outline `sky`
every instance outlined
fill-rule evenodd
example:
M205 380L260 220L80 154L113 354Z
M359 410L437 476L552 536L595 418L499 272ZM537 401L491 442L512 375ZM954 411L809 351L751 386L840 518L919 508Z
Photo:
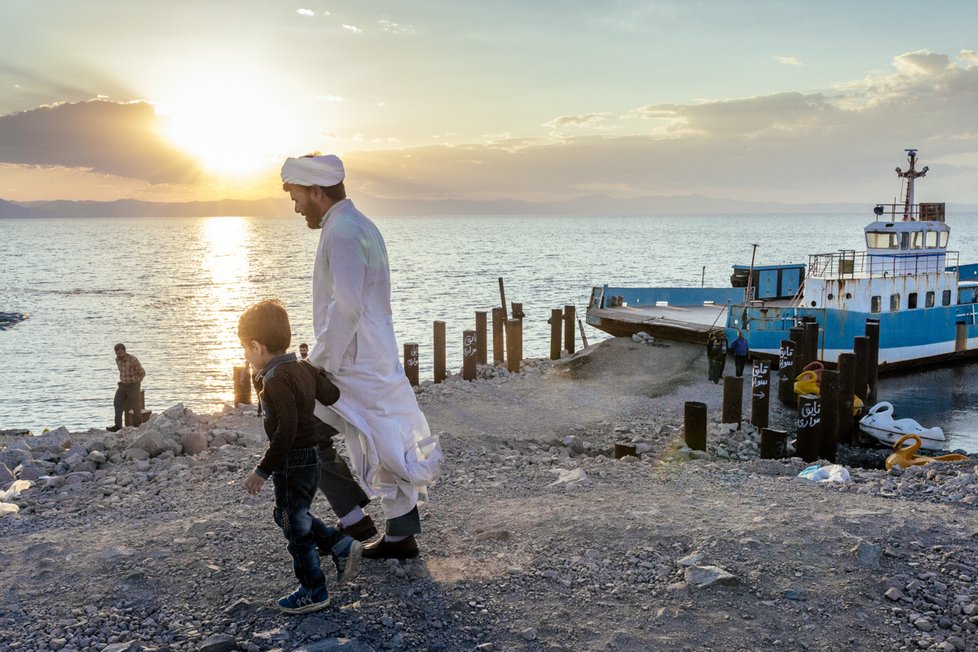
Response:
M284 158L316 151L341 155L347 166L347 192L389 199L564 201L595 194L625 199L696 195L737 200L800 203L885 201L901 191L893 168L905 164L903 150L913 146L931 173L917 188L917 199L978 204L978 3L955 1L635 1L418 0L413 2L298 0L169 0L165 3L124 0L0 0L0 198L13 201L135 199L169 201L272 198L282 194L278 171Z

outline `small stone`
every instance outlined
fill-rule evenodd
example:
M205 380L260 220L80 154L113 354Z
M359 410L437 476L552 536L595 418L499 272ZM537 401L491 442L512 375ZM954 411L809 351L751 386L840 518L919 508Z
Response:
M523 638L528 641L532 641L537 639L538 634L535 628L529 627L531 628L524 629L522 633Z
M933 622L927 618L919 618L913 621L913 625L920 631L929 632L933 630L934 626Z
M890 600L895 601L901 600L905 597L903 593L898 587L892 587L886 591L884 595Z

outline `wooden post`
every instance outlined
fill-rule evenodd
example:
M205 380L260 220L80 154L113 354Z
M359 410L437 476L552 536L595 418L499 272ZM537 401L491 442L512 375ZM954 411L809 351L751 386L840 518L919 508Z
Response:
M695 450L706 451L707 417L707 407L705 403L699 402L689 401L685 403L684 416L684 437L686 446Z
M742 419L743 397L743 378L735 376L725 376L723 380L722 415L721 419L723 423L736 423L739 431Z
M850 444L854 441L853 432L853 419L852 415L855 380L855 355L851 353L843 353L838 356L837 368L838 372L838 395L839 403L837 423L837 441L843 443Z
M492 309L493 356L494 364L499 364L503 363L505 359L504 336L504 326L506 319L506 312L505 308L497 308Z
M498 281L499 289L501 304L500 304L504 313L504 320L505 318L505 313L507 304L505 296L504 286L504 282L503 277L498 277Z
M464 380L472 381L476 379L476 375L478 355L476 340L476 332L473 330L465 330L463 333L463 364L462 375Z
M867 394L867 408L876 404L877 399L878 374L880 339L880 320L868 319L865 326L865 334L869 339L868 373L867 378L868 389Z
M137 401L131 401L125 406L124 413L124 425L127 426L137 427L148 420L151 415L151 411L145 410L145 390L141 389ZM248 385L248 403L250 403L250 367L246 364L244 369L247 370L245 375Z
M769 428L764 428L761 430L760 447L760 455L762 459L779 459L786 456L787 444L787 432L782 430L777 430Z
M585 332L583 323L581 319L577 319L580 332L582 344L583 347L586 348L588 347L588 341Z
M551 334L550 345L550 360L558 360L561 355L561 338L562 312L559 308L551 310L551 316L549 321Z
M512 319L519 320L521 321L525 315L523 311L523 304L521 303L514 302L511 304L512 314Z
M819 325L813 318L805 324L805 339L806 351L805 356L807 361L806 365L812 362L819 360L820 356L819 337Z
M857 336L853 338L853 352L855 356L855 364L854 387L855 395L859 397L865 404L867 400L868 378L868 369L870 338L866 336Z
M475 330L476 334L476 343L478 355L478 363L483 365L487 363L487 313L484 311L476 311L475 316L475 320L476 326Z
M251 391L252 383L250 369L250 365L247 364L242 366L233 366L234 401L235 405L244 404L251 404Z
M793 363L796 347L796 343L791 340L781 340L780 346L779 367L779 381L778 394L780 402L786 406L794 408L796 404L793 388L795 376Z
M820 396L812 394L804 394L799 397L799 413L797 421L796 444L796 454L808 463L818 460L820 423Z
M411 385L414 386L419 386L419 345L416 343L406 343L403 345L404 367L405 373Z
M769 406L771 389L770 376L770 361L758 358L754 362L752 374L751 416L750 421L757 429L767 428L769 420Z
M572 355L575 351L575 333L576 307L573 305L565 305L564 310L564 348Z
M805 340L805 329L803 325L799 325L789 329L789 339L795 343L794 355L792 364L794 376L797 376L810 360L805 361L805 353L806 349ZM792 378L792 383L794 382L794 378Z
M447 378L446 361L446 323L443 321L434 321L433 335L434 383L441 383Z
M820 444L818 453L820 458L835 463L837 456L837 438L840 403L839 396L839 375L837 370L823 370L820 387L821 403L821 429Z
M522 355L522 335L521 330L522 322L517 319L511 319L506 322L507 368L510 372L519 372Z

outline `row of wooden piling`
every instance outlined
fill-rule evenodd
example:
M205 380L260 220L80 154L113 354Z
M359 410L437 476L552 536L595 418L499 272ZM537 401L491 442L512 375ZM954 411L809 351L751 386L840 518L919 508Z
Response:
M838 443L852 444L856 436L856 419L853 415L854 396L858 396L866 407L873 405L877 399L880 324L878 320L866 320L865 335L854 337L853 352L839 354L834 369L821 370L820 394L794 395L795 379L807 365L819 360L819 330L817 321L806 317L799 325L789 330L789 339L780 342L778 397L782 404L797 409L795 454L808 462L824 459L835 463ZM757 358L753 363L750 423L761 432L760 452L762 458L778 458L786 455L787 432L769 428L769 405L771 390L771 361ZM706 405L701 402L687 402L685 408L685 441L689 448L706 451ZM722 422L740 424L742 420L743 377L724 377Z
M523 358L523 320L525 316L522 303L511 303L511 319L504 307L494 307L491 311L493 365L505 365L509 372L518 372ZM488 364L488 311L475 311L475 329L462 331L462 364L461 375L464 380L475 380L478 366ZM551 326L550 359L559 359L564 351L575 353L575 328L578 323L575 305L565 305L563 309L552 309L548 322ZM445 321L433 321L433 381L441 384L447 377L446 356L447 344ZM420 347L417 342L403 344L404 368L410 383L415 386L419 385ZM581 337L585 338L581 324Z

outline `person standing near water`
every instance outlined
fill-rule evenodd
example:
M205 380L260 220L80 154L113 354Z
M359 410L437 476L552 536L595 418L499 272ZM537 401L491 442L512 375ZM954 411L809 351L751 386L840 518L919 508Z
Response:
M710 333L707 345L707 353L709 365L709 380L717 384L722 377L726 359L727 351L727 345L725 336L722 332Z
M749 355L749 346L747 340L744 338L742 330L738 330L736 339L731 343L730 348L734 356L736 376L742 377L744 367Z
M340 399L330 407L317 405L315 415L321 420L345 435L353 465L365 490L380 497L387 521L384 537L364 547L364 558L414 558L420 553L415 537L421 530L418 502L439 474L442 455L437 438L432 435L399 359L392 319L390 271L386 246L378 228L346 198L344 165L338 157L329 155L288 158L281 169L283 189L290 194L296 212L303 216L309 229L321 229L313 273L313 322L316 339L308 360L328 373L340 390ZM358 528L365 519L362 500L344 514L337 490L332 496L324 490L345 531ZM348 501L356 496L345 481L343 492Z
M145 371L136 357L127 353L125 344L117 343L114 348L119 375L119 382L113 401L115 414L114 425L105 429L110 432L117 432L122 428L123 420L123 414L127 406L133 405L133 426L138 427L141 423L142 412L140 402L141 382L145 376Z

